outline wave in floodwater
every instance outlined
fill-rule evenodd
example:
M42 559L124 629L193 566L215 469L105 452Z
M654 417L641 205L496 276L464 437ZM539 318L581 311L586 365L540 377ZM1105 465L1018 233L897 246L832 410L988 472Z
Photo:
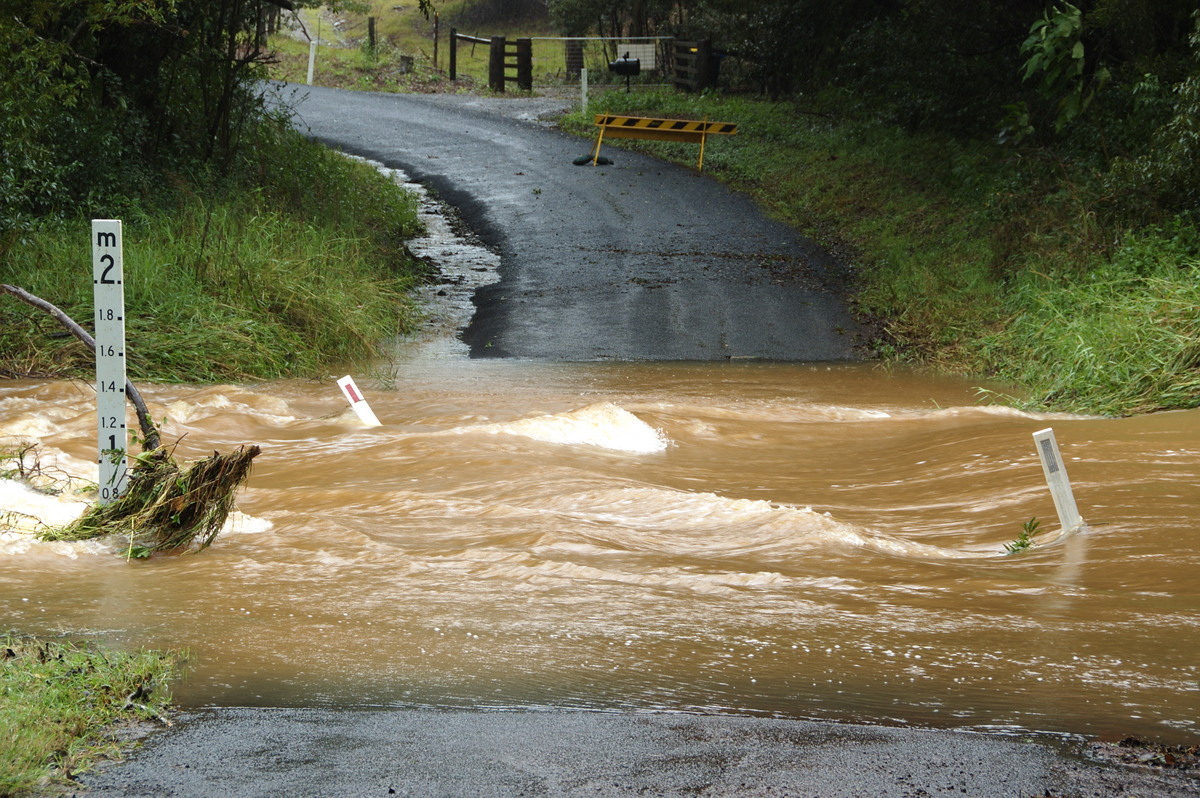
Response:
M655 429L628 411L614 404L606 402L592 405L564 413L540 416L497 424L490 424L459 428L451 431L455 434L472 434L479 433L516 435L548 443L578 446L591 446L625 452L647 454L664 451L671 444L661 430Z
M602 541L593 534L591 543L625 551L653 549L665 555L706 553L740 557L791 556L819 547L860 548L902 557L935 560L999 555L1002 551L959 550L896 538L854 523L839 522L831 513L760 499L744 499L657 486L614 484L581 492L555 482L549 494L526 490L524 511L552 515L579 525L607 530ZM499 423L468 424L434 432L393 432L383 446L401 449L407 441L438 436L510 436L564 447L593 448L637 455L661 454L674 444L666 433L612 402L600 402L565 412L533 416ZM74 558L81 552L111 554L112 547L91 543L39 544L33 535L39 527L64 525L77 517L89 503L77 497L78 488L96 479L96 467L58 451L40 451L41 459L50 461L66 489L46 494L14 480L0 481L0 504L12 513L9 532L0 539L0 552L17 553L36 546ZM165 403L168 418L181 428L215 418L242 415L280 427L301 422L286 400L268 395L237 396L239 390L221 386ZM892 413L814 406L794 411L790 420L851 422L895 419ZM271 522L236 512L226 526L225 535L270 529ZM11 439L28 438L29 422L21 421L0 428ZM719 418L747 418L748 409L709 412ZM331 415L336 421L357 427L357 419L348 410ZM410 501L397 512L420 513L419 501ZM940 410L926 416L962 417L969 413ZM496 513L499 507L483 502L478 511ZM374 457L379 444L366 444ZM1031 417L1014 411L1001 416Z

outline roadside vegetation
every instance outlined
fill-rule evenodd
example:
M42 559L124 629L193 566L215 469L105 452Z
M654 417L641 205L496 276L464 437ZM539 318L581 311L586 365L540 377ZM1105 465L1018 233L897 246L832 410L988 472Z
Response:
M776 102L715 94L700 96L667 92L607 93L592 104L586 117L577 113L563 120L564 127L592 136L591 113L606 112L737 122L739 134L709 141L704 171L752 194L773 214L825 244L857 269L859 311L880 322L886 335L876 346L886 359L915 362L954 372L994 376L1015 382L1028 391L1020 401L1034 407L1113 414L1200 406L1200 231L1187 214L1165 216L1155 224L1097 220L1109 187L1070 160L1054 164L1053 180L1042 174L1052 153L1035 149L1019 151L991 142L902 130L894 125L845 113L836 98ZM696 145L619 140L618 146L636 147L691 166L695 163Z
M406 254L404 242L418 231L415 200L374 169L331 152L292 130L285 108L263 93L266 51L256 26L257 4L227 3L216 12L205 2L77 2L57 0L28 4L0 0L9 23L0 27L6 69L0 70L0 260L5 266L0 278L54 304L83 324L91 317L90 218L124 220L128 360L131 379L204 382L263 378L320 376L377 357L379 344L412 325L419 313L407 294L427 269ZM90 373L92 355L45 314L4 297L0 302L0 376L64 376Z
M179 673L182 656L174 652L127 652L106 650L69 641L42 639L8 632L0 635L0 796L37 795L70 785L72 778L102 758L119 755L121 747L117 733L122 724L150 721L162 722L169 699L168 685Z
M420 313L407 293L425 269L407 255L403 242L417 231L415 200L368 166L348 160L281 127L263 126L251 161L227 177L170 175L170 184L115 210L98 206L92 213L124 219L128 365L134 380L205 382L322 375L351 363L364 363L377 356L380 343L406 329ZM8 248L5 280L52 302L81 323L91 317L89 221L86 216L39 219ZM8 300L0 310L0 351L5 353L2 370L10 375L84 375L95 366L92 354L43 313Z

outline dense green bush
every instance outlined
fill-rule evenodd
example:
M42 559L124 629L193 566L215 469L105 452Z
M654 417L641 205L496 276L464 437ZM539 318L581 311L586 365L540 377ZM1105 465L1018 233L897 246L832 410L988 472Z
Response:
M49 214L68 215L111 203L113 195L136 196L162 168L204 164L228 171L262 109L255 82L261 75L260 1L245 0L0 0L0 205L0 247L35 219Z

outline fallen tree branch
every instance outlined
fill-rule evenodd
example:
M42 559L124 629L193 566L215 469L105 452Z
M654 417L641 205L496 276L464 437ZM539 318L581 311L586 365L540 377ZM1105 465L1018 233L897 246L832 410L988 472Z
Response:
M95 340L90 334L58 307L16 286L0 283L0 292L10 294L27 304L46 312L59 322L62 326L94 352L96 348ZM159 433L153 423L141 394L128 378L125 384L125 394L134 407L142 433L145 449L152 450L160 448L161 444Z

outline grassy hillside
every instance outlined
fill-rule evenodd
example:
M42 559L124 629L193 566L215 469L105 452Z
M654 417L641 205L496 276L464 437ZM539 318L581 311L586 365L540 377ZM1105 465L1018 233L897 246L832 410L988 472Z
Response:
M127 322L130 377L162 381L205 382L295 376L320 378L351 363L367 363L376 358L382 341L410 327L420 315L407 293L426 269L407 255L403 242L418 231L415 199L369 166L352 162L288 130L264 127L245 171L220 181L201 175L174 175L155 194L125 198L112 215L124 220ZM54 304L82 324L92 315L91 284L78 278L78 254L90 228L86 217L42 220L7 252L4 279ZM86 375L95 367L91 353L45 314L6 296L0 296L0 376Z

